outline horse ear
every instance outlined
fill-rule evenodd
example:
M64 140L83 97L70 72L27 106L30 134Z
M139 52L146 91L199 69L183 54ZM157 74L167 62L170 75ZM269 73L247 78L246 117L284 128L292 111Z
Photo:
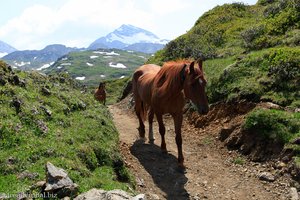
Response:
M200 58L197 62L201 71L204 71L202 70L203 68L203 62Z
M193 74L194 72L194 66L195 62L194 61L190 64L189 71L189 72Z

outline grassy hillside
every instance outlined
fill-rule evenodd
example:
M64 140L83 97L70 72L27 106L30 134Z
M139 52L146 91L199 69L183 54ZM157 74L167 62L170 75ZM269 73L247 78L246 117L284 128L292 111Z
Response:
M70 74L70 76L74 78L79 77L84 77L84 80L81 80L82 83L89 85L98 85L100 81L113 79L117 79L125 77L129 77L138 66L143 65L150 56L150 54L146 54L137 52L120 50L114 49L100 49L96 51L87 51L73 52L61 58L44 72L48 74L54 74L58 72L66 72Z
M46 76L34 72L30 73L18 71L13 71L4 63L0 61L0 103L1 107L0 114L0 192L7 193L16 193L28 190L36 182L45 179L45 164L48 160L55 165L65 169L73 181L79 185L81 193L94 187L108 189L121 188L127 190L130 179L118 151L118 134L114 126L110 115L106 108L94 100L93 95L71 79L67 74ZM24 172L29 175L23 176Z
M165 61L183 58L201 58L205 60L204 69L209 83L208 88L209 99L211 103L222 100L227 101L239 99L246 99L254 101L266 100L285 106L290 106L295 107L299 106L300 92L300 53L299 49L300 41L300 5L299 1L293 0L289 1L265 0L259 0L255 6L247 6L240 3L226 4L222 6L217 6L200 17L190 31L167 44L165 48L155 54L155 56L150 58L148 62L161 64Z
M158 63L164 61L190 57L195 58L202 58L206 59L233 56L242 54L254 50L258 50L278 46L288 46L292 47L300 45L300 4L298 0L259 0L256 5L248 6L241 3L226 4L222 6L218 6L202 15L196 22L194 26L187 33L168 43L165 48L157 53L150 61Z
M164 61L189 58L194 59L203 58L204 62L204 72L208 81L207 92L210 103L222 102L234 102L245 100L255 102L266 101L275 103L285 109L281 111L263 109L250 112L246 119L243 129L261 134L263 138L281 142L288 148L295 150L296 160L300 161L299 146L291 144L300 134L300 118L299 114L300 100L300 0L259 0L256 5L248 6L241 3L226 4L222 6L218 6L202 15L191 29L185 34L168 43L164 49L159 51L147 61L161 65Z

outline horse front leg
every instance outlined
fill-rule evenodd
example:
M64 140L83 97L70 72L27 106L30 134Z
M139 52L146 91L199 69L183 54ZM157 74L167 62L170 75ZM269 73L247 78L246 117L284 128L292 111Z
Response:
M182 139L181 130L183 118L182 114L175 114L177 115L173 115L175 130L176 137L175 137L178 150L178 163L181 168L185 168L184 164L184 159L182 151Z
M167 153L166 145L165 140L165 127L163 123L163 119L161 114L156 114L157 119L159 127L159 132L161 136L161 149L163 153Z
M149 142L150 144L154 144L154 140L155 140L153 133L153 124L154 112L152 108L150 108L150 110L148 114L149 126Z

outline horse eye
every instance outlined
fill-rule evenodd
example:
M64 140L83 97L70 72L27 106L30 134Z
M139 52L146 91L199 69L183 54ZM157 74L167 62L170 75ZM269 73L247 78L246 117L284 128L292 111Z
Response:
M203 82L200 78L199 81L200 85L204 84L203 83Z

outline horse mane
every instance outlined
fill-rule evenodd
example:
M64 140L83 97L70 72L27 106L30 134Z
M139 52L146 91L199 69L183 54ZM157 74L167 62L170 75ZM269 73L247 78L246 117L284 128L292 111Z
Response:
M193 61L189 59L180 59L178 60L165 62L163 66L174 65L181 64L179 65L184 64L189 64Z
M158 73L155 78L156 80L156 86L159 87L163 87L165 90L170 91L174 91L181 87L181 78L180 74L185 64L189 64L193 61L189 60L178 60L176 61L171 61L164 63L164 64L161 69Z

